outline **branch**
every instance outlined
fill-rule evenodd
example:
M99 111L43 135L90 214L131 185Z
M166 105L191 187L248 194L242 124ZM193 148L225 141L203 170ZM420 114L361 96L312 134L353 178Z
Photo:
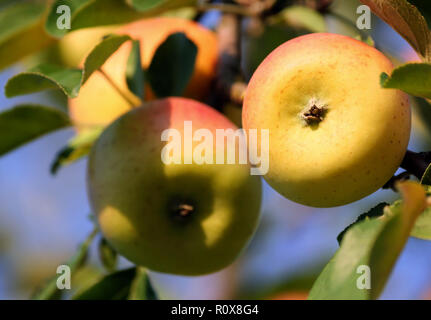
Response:
M213 93L211 99L211 104L220 109L228 100L242 105L242 100L247 85L243 80L241 76L241 68L240 64L241 58L241 19L238 15L230 13L226 13L222 15L216 31L219 43L219 62L217 66Z
M197 5L197 10L200 11L217 10L223 13L227 13L232 14L246 16L259 16L269 9L275 4L276 0L235 0L239 4L219 3L211 3L200 0Z
M421 179L427 168L431 163L431 152L422 152L418 153L407 150L406 154L400 166L402 168L419 179Z

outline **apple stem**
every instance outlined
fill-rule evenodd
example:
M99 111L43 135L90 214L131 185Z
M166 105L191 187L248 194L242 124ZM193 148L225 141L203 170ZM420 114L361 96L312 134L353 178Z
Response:
M137 107L137 106L133 101L129 99L125 93L121 90L111 78L108 74L106 74L100 67L98 70L102 75L113 87L128 103L129 104L131 109Z
M318 123L322 121L326 110L327 109L323 106L319 107L315 104L313 103L309 109L303 112L302 117L307 124L309 125Z
M181 204L180 204L175 207L174 208L174 213L176 218L182 219L186 218L191 215L194 211L194 207L192 205L183 203Z

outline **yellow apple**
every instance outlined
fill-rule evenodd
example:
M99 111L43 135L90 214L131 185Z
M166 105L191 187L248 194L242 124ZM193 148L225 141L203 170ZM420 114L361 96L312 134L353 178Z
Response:
M216 35L210 30L193 21L179 18L167 17L160 17L141 20L124 26L117 30L115 34L126 34L140 41L141 47L141 61L144 68L149 66L158 47L173 33L182 32L195 43L198 49L194 71L183 95L195 99L201 99L207 95L213 78L218 57L218 44ZM84 129L89 127L108 124L122 114L130 110L132 106L127 100L131 101L135 104L140 102L128 89L126 78L126 70L127 62L131 49L131 42L126 42L107 60L102 69L115 85L123 94L120 94L100 72L95 72L81 89L78 97L69 101L69 109L70 115L78 129ZM146 100L156 98L148 85L146 91ZM124 99L124 94L128 99Z
M260 216L261 188L260 177L250 175L250 165L246 164L186 164L192 156L184 150L181 156L181 163L167 163L162 160L162 152L169 142L161 139L166 129L175 129L185 138L185 121L191 121L193 134L204 128L215 135L216 129L236 129L235 125L214 109L193 100L182 98L167 98L148 103L125 114L112 123L103 133L93 148L89 157L88 184L91 205L101 230L108 241L118 252L134 263L159 272L187 275L198 275L216 271L230 265L245 246L254 232ZM219 143L213 143L213 157L219 152L224 152L226 147ZM194 140L191 150L196 151L200 143Z
M245 129L269 129L269 172L263 177L274 189L292 201L315 207L329 207L347 204L360 199L376 191L388 181L401 163L409 141L411 121L410 108L407 95L397 90L380 88L379 77L382 72L391 73L393 65L381 52L366 44L348 37L334 34L311 34L290 40L277 48L264 60L253 75L246 92L243 108L243 125Z

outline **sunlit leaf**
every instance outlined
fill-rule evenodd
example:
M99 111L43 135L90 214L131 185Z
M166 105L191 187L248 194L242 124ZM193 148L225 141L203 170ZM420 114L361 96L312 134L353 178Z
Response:
M427 208L419 217L416 222L414 227L411 233L411 236L417 238L425 240L431 240L431 208Z
M129 299L132 300L157 300L158 298L156 293L151 283L148 273L146 269L142 267L137 267L136 275L130 290Z
M51 5L48 16L46 20L45 27L47 32L51 35L55 37L60 38L70 31L69 29L62 29L58 27L58 23L64 11L58 10L62 8L61 6L66 6L70 9L71 17L72 19L75 13L81 9L86 5L92 2L92 0L55 0Z
M399 89L409 94L420 97L427 98L431 98L431 64L425 63L410 63L397 68L393 72L390 76L384 73L382 74L381 79L381 83L382 87L386 88L390 88Z
M106 270L110 272L114 271L117 265L118 259L118 254L106 240L103 236L100 240L98 247L99 255L101 261Z
M4 9L0 13L0 70L11 65L25 57L46 47L53 42L53 39L46 34L43 25L43 15L45 8L44 4L30 3L19 3L10 6Z
M428 207L419 217L416 221L415 225L411 233L413 237L425 240L431 240L431 208ZM424 184L427 191L427 196L430 197L431 195L431 183L430 179L431 171L431 165L428 167L421 180L421 183Z
M340 245L346 232L352 227L356 224L368 218L378 217L382 215L383 215L384 209L388 204L386 203L379 203L379 204L371 209L367 212L360 215L356 220L356 221L347 227L338 235L337 240Z
M19 95L34 93L48 89L53 89L60 88L68 97L73 98L77 97L81 87L96 70L100 68L111 55L126 41L130 40L130 36L110 35L102 40L88 55L84 63L84 69L68 68L60 66L47 64L40 65L25 72L19 74L9 79L5 87L5 93L7 97L13 97Z
M129 268L131 269L122 270L108 275L91 287L74 298L74 300L125 300L129 297L129 292L136 274L136 268Z
M74 30L98 26L122 24L138 20L144 18L156 16L161 14L170 10L176 9L196 3L196 1L173 0L165 1L159 5L149 8L142 7L143 10L139 10L138 7L134 7L125 1L113 0L90 0L73 13L72 22L72 30Z
M393 267L407 240L416 220L426 206L424 187L414 182L408 181L396 184L398 189L404 198L402 204L396 204L386 207L382 216L375 218L368 218L356 224L347 231L342 241L339 249L320 275L310 293L309 299L374 299L378 298L385 285ZM357 271L359 266L369 266L371 273L371 289L360 289L357 284L362 273Z
M283 21L287 23L292 26L306 29L312 32L326 32L327 29L325 20L323 16L317 11L307 7L298 5L294 5L288 7L285 9L275 17L273 19L276 21Z
M65 263L70 269L72 277L79 268L83 266L87 257L89 248L94 238L99 231L95 228L85 241L81 244L76 253L69 261ZM38 290L35 293L32 297L32 299L37 300L55 300L61 298L62 291L58 289L57 284L57 276L55 276L49 280Z
M158 8L169 7L173 9L178 8L184 6L188 6L197 3L197 1L195 0L127 0L128 3L132 6L139 11L143 11L143 12L154 9Z
M75 137L70 140L68 144L57 153L51 165L51 174L55 175L61 167L71 164L84 157L89 154L92 146L97 139L100 135L103 130L102 128L94 128L96 129L87 130L79 134Z
M100 68L113 53L125 42L132 39L128 36L124 35L109 35L102 40L89 54L86 59L84 65L83 77L82 81L83 85L93 73Z
M82 71L79 69L66 68L59 66L47 64L43 64L29 70L29 71L21 73L9 79L5 87L5 93L8 98L37 92L49 89L61 89L68 97L73 98L77 96L80 88L82 76Z

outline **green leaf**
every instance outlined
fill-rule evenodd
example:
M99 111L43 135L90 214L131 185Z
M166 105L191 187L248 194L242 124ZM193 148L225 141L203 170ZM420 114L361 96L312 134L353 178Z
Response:
M139 11L147 11L153 9L166 7L175 6L173 9L178 8L182 6L187 6L195 4L198 1L194 0L141 0L127 0L127 4L128 3L132 6Z
M36 105L20 105L0 113L0 156L5 154L43 135L66 127L70 125L70 122L66 114L56 109L48 107Z
M415 96L427 98L431 98L431 64L425 63L410 63L399 67L394 70L391 76L389 76L382 72L381 79L381 86L384 88L388 88L399 89L407 93Z
M132 49L128 58L126 69L126 80L129 90L133 93L138 97L140 97L143 101L145 93L144 88L145 76L142 67L141 59L140 44L138 40L134 40L133 43Z
M107 25L123 24L145 18L156 16L168 11L191 5L196 3L196 0L167 0L154 7L147 9L141 7L145 10L139 11L124 1L114 0L89 0L72 14L72 30Z
M100 281L85 291L74 298L74 300L126 300L129 294L130 289L134 278L136 274L136 268L132 268L123 270L110 274L105 277Z
M431 184L431 163L426 169L421 179L420 183L424 185L430 186Z
M7 83L5 87L5 93L7 97L12 97L20 95L33 93L48 89L60 88L68 97L73 98L77 97L81 87L96 70L100 68L111 55L126 41L132 39L128 36L120 35L110 35L102 40L88 55L84 63L84 69L67 68L60 66L45 64L40 65L25 72L12 77Z
M50 8L48 16L45 25L46 30L51 36L55 37L60 38L71 30L65 29L60 29L57 25L58 19L62 17L63 12L57 12L57 10L60 6L65 5L69 7L71 15L71 19L73 18L74 14L85 6L92 2L92 0L58 0L53 2ZM72 22L71 25L72 27Z
M15 96L39 92L48 89L53 89L60 88L68 97L73 98L77 96L80 88L82 76L82 71L79 69L70 69L55 65L43 64L31 69L27 72L21 73L9 79L5 87L5 95L10 98Z
M356 224L346 233L339 249L320 275L316 281L310 293L309 299L377 299L381 293L395 263L405 244L417 218L426 206L424 189L420 184L409 181L396 184L404 199L402 204L397 203L385 208L383 216L376 218L368 218ZM361 272L358 273L358 266L368 266L371 271L371 289L359 289L356 282L360 280Z
M425 240L431 240L431 209L429 206L418 218L412 231L411 236L417 238ZM425 185L427 192L428 198L431 194L431 165L429 165L421 179L421 184Z
M94 229L84 242L80 245L77 252L65 265L69 266L71 272L72 278L75 272L83 266L88 255L88 251L91 244L94 238L98 232L98 229ZM61 296L62 290L59 290L57 286L57 276L55 276L47 281L43 287L42 287L33 294L31 298L34 300L48 300L59 299Z
M156 51L148 70L147 76L153 90L158 97L178 96L182 95L190 79L193 72L197 53L197 46L183 33L174 33L167 38L159 47Z
M16 62L29 55L44 48L54 41L45 32L43 26L43 15L45 7L43 4L31 3L20 3L9 6L0 12L0 71Z
M83 75L82 84L84 84L92 74L102 66L106 61L122 44L131 39L129 36L123 35L111 35L104 38L90 53L87 57L84 64L84 70Z
M152 285L146 269L142 267L137 267L136 275L131 287L129 296L129 300L158 300L157 295Z
M275 17L274 16L275 21L283 21L292 26L306 29L312 32L326 32L327 30L326 23L324 17L317 11L305 6L294 5L288 7L282 11Z
M379 204L371 209L367 212L362 214L357 218L355 222L348 226L338 235L337 240L340 245L346 232L352 228L355 224L368 218L377 217L383 215L384 209L388 204L386 203L379 203Z
M359 0L364 4L369 6L373 13L374 13L384 21L387 23L403 37L425 61L431 62L431 35L426 22L424 18L416 8L405 0Z
M427 208L419 217L416 222L414 227L411 233L411 236L417 238L425 240L431 240L431 208Z
M104 128L96 128L87 130L79 134L69 141L69 143L57 153L54 160L51 165L51 169L50 170L51 174L55 175L61 167L68 165L88 155L94 142L97 140Z
M118 259L118 254L106 240L103 236L100 240L98 248L99 250L99 256L102 263L106 270L110 272L114 271L117 265Z

